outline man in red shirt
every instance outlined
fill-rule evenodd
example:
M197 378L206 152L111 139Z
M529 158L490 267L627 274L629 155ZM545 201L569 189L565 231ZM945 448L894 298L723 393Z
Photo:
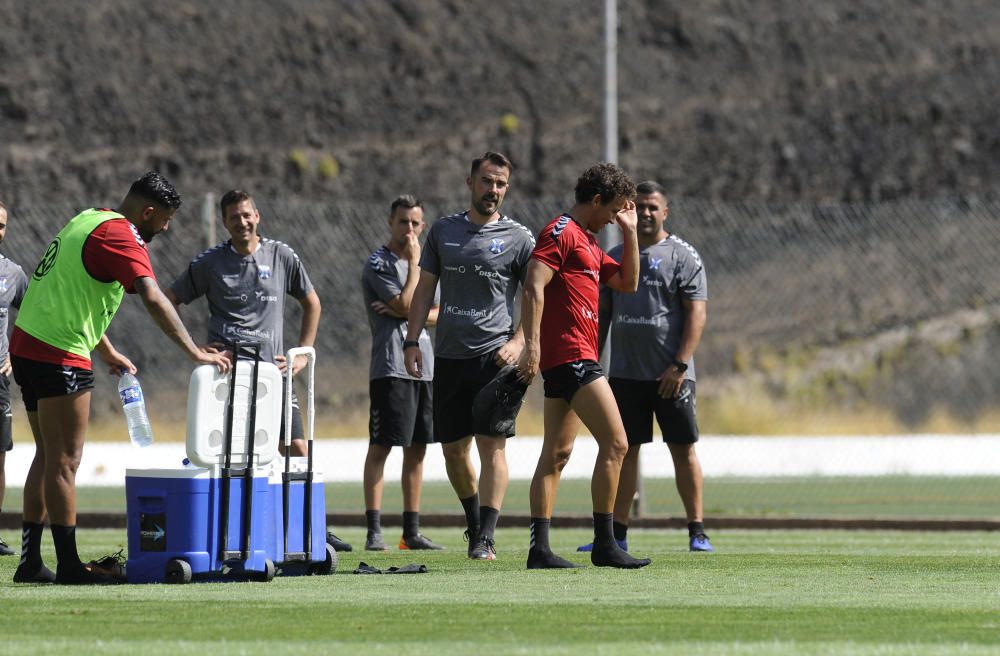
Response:
M37 449L24 485L21 561L14 575L14 582L74 584L110 583L115 581L92 565L83 565L77 552L76 537L75 474L80 464L89 416L90 399L94 381L90 355L95 350L113 374L138 370L131 361L115 349L104 332L117 310L124 292L137 294L159 328L179 346L194 364L215 364L223 373L229 369L229 355L197 346L155 280L146 245L158 233L166 230L181 200L171 183L152 171L133 183L117 210L89 209L72 219L54 239L32 275L9 343L14 377L20 388ZM42 563L40 545L47 514L59 563L55 575Z
M585 171L576 184L574 208L549 223L540 233L527 273L521 311L525 337L525 346L517 366L521 380L528 384L540 368L544 381L544 442L530 489L531 515L531 543L527 564L528 569L568 568L577 566L553 553L549 545L549 528L561 472L568 462L581 421L595 437L599 448L592 481L595 538L591 558L593 565L635 569L649 564L649 559L637 559L621 549L613 538L612 518L620 470L629 444L612 391L598 363L598 308L600 283L621 292L635 292L639 279L635 185L626 173L613 164L597 164ZM622 230L625 245L620 266L601 249L593 233L616 221Z

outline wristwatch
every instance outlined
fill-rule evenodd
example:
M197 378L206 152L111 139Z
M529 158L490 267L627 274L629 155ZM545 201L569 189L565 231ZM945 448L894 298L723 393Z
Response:
M405 350L412 347L419 348L420 346L419 341L409 340L403 340L403 349Z
M671 364L679 370L682 373L686 372L688 368L688 363L684 362L674 359Z

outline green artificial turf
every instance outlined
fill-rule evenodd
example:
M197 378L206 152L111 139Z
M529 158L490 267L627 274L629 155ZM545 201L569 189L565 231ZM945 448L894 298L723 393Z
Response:
M705 479L704 504L706 517L721 516L766 517L791 517L1000 519L1000 477L934 477L897 476L893 477L829 477L745 478L725 477ZM644 484L644 513L651 515L683 515L683 510L672 479L645 479ZM363 495L361 482L326 482L327 512L363 514ZM81 512L125 512L124 488L91 488L78 489L78 507ZM569 479L561 483L555 513L589 515L591 511L589 480ZM448 482L427 482L423 488L422 511L429 513L461 513L461 508ZM510 484L504 505L505 513L528 515L528 481L514 480ZM395 517L401 512L402 502L398 481L386 481L383 509L385 514ZM4 508L9 512L21 508L21 489L9 488Z
M717 554L688 554L683 531L634 531L628 536L632 552L654 558L652 566L635 572L594 568L574 548L591 537L586 530L553 530L554 549L586 567L565 571L525 571L527 530L503 529L497 534L498 561L469 562L458 529L436 528L427 533L449 548L443 552L342 553L337 574L324 577L278 578L269 583L138 585L80 588L14 585L10 582L17 558L0 558L0 640L4 654L72 653L131 654L548 654L773 654L832 653L983 654L1000 652L1000 536L983 532L948 533L816 531L732 531L711 533ZM125 543L124 530L80 530L80 549L85 558L115 550ZM427 564L429 573L416 575L351 575L361 559L381 568L415 562ZM363 542L363 531L349 527L339 533L354 544ZM52 562L50 537L45 536L46 558Z

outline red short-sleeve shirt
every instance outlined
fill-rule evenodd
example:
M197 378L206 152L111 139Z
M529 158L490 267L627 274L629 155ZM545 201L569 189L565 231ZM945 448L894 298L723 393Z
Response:
M583 228L569 215L564 214L551 221L540 234L531 256L557 272L545 289L543 315L541 321L540 370L545 371L553 367L578 360L598 360L598 318L599 284L608 281L620 269L620 265L601 249L594 235Z
M141 277L155 278L146 245L133 224L126 219L111 219L100 224L85 241L83 252L84 269L95 279L104 282L116 281L122 285L126 293L135 293L134 282ZM34 338L15 326L10 339L10 352L17 356L38 361L90 370L92 366L89 358L67 352Z

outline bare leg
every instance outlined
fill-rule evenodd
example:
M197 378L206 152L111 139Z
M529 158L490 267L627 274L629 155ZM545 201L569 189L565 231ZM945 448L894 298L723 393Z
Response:
M639 453L641 444L630 445L623 461L614 510L614 521L628 526L631 508L637 487L639 472Z
M86 390L71 395L40 399L38 403L38 419L45 451L44 462L44 498L52 524L62 526L76 526L76 514L75 475L80 463L88 424L91 392Z
M403 461L401 485L403 496L403 509L407 512L419 512L421 500L423 470L423 466L426 450L426 444L420 443L413 443L410 447L403 448Z
M442 449L445 460L446 470L450 481L458 497L464 499L476 495L478 490L475 471L473 467L470 454L472 437L468 436L457 441L442 445Z
M481 464L480 485L479 483L481 505L497 509L501 508L508 485L509 476L505 450L506 438L487 436L476 436L476 442L480 457Z
M381 510L384 486L384 465L390 452L389 448L375 444L369 444L363 471L363 484L366 510Z
M292 438L289 450L288 451L291 457L299 457L308 455L307 441L305 439L297 438ZM279 444L279 452L283 457L287 457L286 450L283 442Z
M45 451L38 419L38 411L27 413L29 423L35 443L35 453L26 477L23 495L23 521L41 524L45 521L47 513L44 494Z
M699 459L696 453L694 444L668 444L674 464L676 485L684 506L688 522L703 522L703 506L702 495L703 477Z
M621 418L607 379L600 377L577 391L573 398L571 406L582 422L591 432L598 444L598 453L591 486L594 513L613 513L622 464L628 449L628 444Z
M569 460L580 422L576 414L563 399L544 398L544 434L542 448L530 488L530 499L531 517L536 518L551 518L562 471Z

